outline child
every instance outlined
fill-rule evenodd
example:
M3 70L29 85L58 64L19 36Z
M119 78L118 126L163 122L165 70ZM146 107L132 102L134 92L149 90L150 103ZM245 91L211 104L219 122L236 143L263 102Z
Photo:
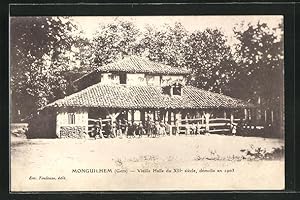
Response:
M167 135L171 135L172 133L171 132L171 128L170 124L167 123L169 122L165 122L165 130Z
M191 127L191 133L192 135L196 135L196 124L194 122Z
M231 131L234 137L236 134L237 124L233 123L232 126Z
M199 135L201 134L201 126L200 122L197 122L196 130L196 134L200 134Z

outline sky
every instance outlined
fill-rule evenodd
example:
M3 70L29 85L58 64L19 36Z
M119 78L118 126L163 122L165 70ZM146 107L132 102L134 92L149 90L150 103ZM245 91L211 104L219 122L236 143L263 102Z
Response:
M173 25L177 22L179 22L185 27L187 31L192 32L196 30L203 30L207 28L216 28L220 29L229 40L233 40L233 27L243 22L246 24L250 23L253 24L257 24L258 21L266 23L270 28L274 28L278 26L283 20L283 16L279 15L260 15L226 16L202 16L196 15L198 16L112 16L95 16L71 17L73 20L83 32L86 37L91 38L95 32L99 24L108 24L116 20L120 20L129 21L133 22L136 26L142 30L147 25L155 26L158 28L163 26L164 24Z

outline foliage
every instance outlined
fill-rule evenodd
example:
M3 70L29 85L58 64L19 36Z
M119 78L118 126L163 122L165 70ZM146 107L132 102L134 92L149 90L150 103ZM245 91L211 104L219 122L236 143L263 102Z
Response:
M70 51L73 41L70 32L74 27L70 21L55 17L12 17L10 22L11 38L10 36L11 58L11 90L13 114L14 117L16 109L21 111L21 117L25 117L33 111L42 106L46 105L48 102L61 97L64 95L67 83L63 76L63 72L66 71L69 66L70 61L68 52Z
M189 47L186 52L186 65L193 70L192 71L189 82L193 85L197 87L221 93L227 92L228 88L226 88L227 84L231 78L235 65L231 52L230 48L224 35L217 29L207 29L203 31L197 31L191 34L187 42Z
M143 52L143 55L147 57L151 60L157 62L163 63L175 67L186 68L185 61L185 52L188 45L186 42L188 37L188 33L182 25L181 23L175 23L174 27L167 25L165 25L164 29L158 30L154 27L147 26L146 30L140 43L140 52Z
M217 28L213 29L197 30L191 33L186 30L182 24L178 23L158 28L154 26L148 26L144 29L140 29L131 22L117 20L105 25L99 25L97 31L92 39L84 38L79 34L72 34L76 28L72 23L71 19L54 17L20 17L11 19L11 78L12 108L20 110L24 117L34 110L56 99L60 98L73 92L76 88L72 85L72 81L102 65L110 63L123 58L128 55L136 55L148 57L152 61L168 64L173 67L186 68L191 69L192 73L188 77L188 83L200 88L233 96L256 103L259 98L262 105L269 109L279 109L283 88L277 88L283 85L283 45L282 36L278 37L275 33L279 29L282 33L282 25L276 30L271 30L265 23L237 25L233 30L235 38L238 42L235 46L230 45L224 34Z
M135 47L137 44L137 39L139 35L139 30L135 27L133 23L125 21L121 21L117 20L110 24L100 26L91 43L91 49L88 50L92 52L91 58L94 65L95 63L95 67L110 63L123 58L127 55L131 55L135 54Z
M234 79L231 83L232 93L235 96L245 100L249 100L257 104L259 98L262 105L270 109L278 108L280 103L280 97L283 96L283 43L282 39L275 35L274 30L270 30L267 24L258 22L255 26L250 24L248 25L246 30L238 30L239 27L235 27L234 32L236 37L239 41L235 48L235 54L238 67L234 75Z

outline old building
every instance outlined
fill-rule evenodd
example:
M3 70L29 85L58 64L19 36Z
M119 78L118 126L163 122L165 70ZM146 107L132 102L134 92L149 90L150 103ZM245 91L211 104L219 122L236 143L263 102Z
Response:
M229 118L233 116L241 118L249 117L249 104L238 99L220 94L207 91L190 86L186 84L186 78L190 71L186 69L180 69L153 62L141 57L131 56L120 61L103 66L92 72L83 76L75 81L79 91L49 104L40 110L40 120L49 127L53 127L49 133L45 133L45 137L50 135L54 137L64 138L69 137L82 138L88 132L89 120L106 119L110 119L114 121L122 118L132 122L137 121L145 122L148 117L156 121L166 121L170 124L174 124L176 119L180 120L185 119L203 119L204 115L209 113L211 118Z

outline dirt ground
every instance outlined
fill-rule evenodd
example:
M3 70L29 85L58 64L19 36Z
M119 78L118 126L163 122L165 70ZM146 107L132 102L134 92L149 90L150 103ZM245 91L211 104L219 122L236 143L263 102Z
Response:
M94 140L88 139L26 139L11 137L11 191L98 191L131 190L214 190L277 189L284 189L284 159L282 155L273 157L264 156L266 152L272 152L276 149L282 149L285 142L281 139L273 139L267 138L214 135L207 136L203 135L191 136L168 136L157 138L135 138L129 139L125 138L103 139Z

